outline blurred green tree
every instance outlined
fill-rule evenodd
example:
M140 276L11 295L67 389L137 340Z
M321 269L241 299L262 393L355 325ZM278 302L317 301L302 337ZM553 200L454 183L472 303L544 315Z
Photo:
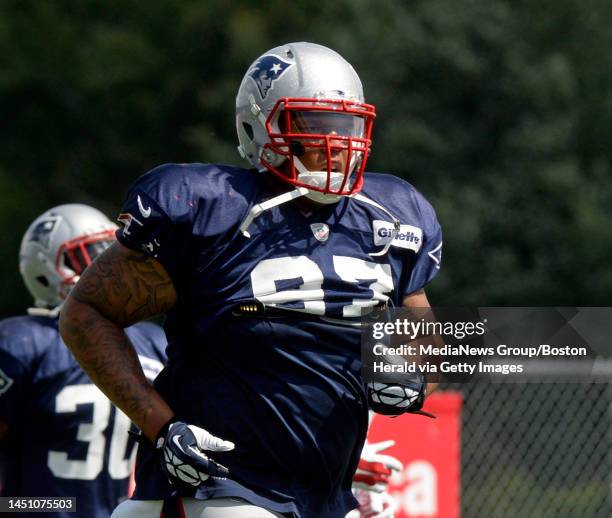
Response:
M502 0L390 0L376 3L366 0L340 0L327 4L305 1L284 2L165 0L147 4L131 0L49 3L26 0L6 0L0 4L0 119L0 212L5 230L0 251L0 316L21 312L29 301L15 271L19 241L29 222L51 205L67 202L89 202L113 216L129 184L141 173L162 162L213 161L240 163L235 148L233 113L234 96L246 67L261 51L285 41L312 40L335 48L356 66L364 82L367 98L379 107L370 170L390 171L411 181L435 204L445 232L444 269L429 291L436 303L490 305L608 305L612 274L606 259L612 255L610 158L609 136L612 132L612 67L611 44L612 4L571 0L534 3Z

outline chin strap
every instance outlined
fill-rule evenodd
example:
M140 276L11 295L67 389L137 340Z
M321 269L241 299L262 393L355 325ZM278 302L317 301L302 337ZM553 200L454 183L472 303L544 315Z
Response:
M304 196L310 192L309 188L299 187L294 190L280 195L253 206L241 224L239 228L242 233L245 237L250 238L250 234L248 229L254 219L260 215L265 211L277 206L288 202L300 197Z
M63 303L51 309L46 308L34 307L28 308L27 311L28 315L35 316L41 316L53 318L56 318L59 314L63 305Z
M253 206L241 224L239 229L246 238L250 238L251 236L248 230L254 219L261 215L265 211L308 194L312 191L304 187L299 187L294 190L280 195ZM356 193L348 197L375 207L387 214L393 222L394 227L390 238L381 251L377 252L372 252L368 254L373 257L382 256L387 254L393 241L397 238L400 230L400 222L391 212L381 205L362 194Z

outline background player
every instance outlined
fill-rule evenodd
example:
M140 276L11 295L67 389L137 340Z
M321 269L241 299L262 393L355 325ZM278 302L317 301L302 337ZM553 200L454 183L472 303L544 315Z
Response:
M240 151L255 169L216 165L189 164L161 166L140 178L132 188L119 219L125 225L117 234L119 240L99 257L70 295L61 318L62 335L87 373L137 424L146 438L138 454L136 496L116 511L117 516L137 516L159 507L164 498L178 494L187 512L209 517L221 516L228 506L232 516L270 517L278 515L344 517L356 504L350 488L367 431L369 394L360 376L360 331L357 324L363 312L379 305L428 306L423 287L436 275L440 263L441 231L432 207L412 186L394 176L363 173L370 149L374 107L365 103L361 83L352 66L331 49L308 43L278 46L258 58L247 72L238 91L236 112ZM132 349L123 332L125 326L158 313L167 313L168 365L152 388L144 380ZM410 411L420 407L424 386L415 384L392 394L403 402L391 411ZM384 406L384 387L378 387L378 406Z
M19 268L36 306L29 309L27 316L8 318L0 322L0 437L3 459L2 496L76 496L76 513L55 512L52 516L107 518L119 501L127 496L134 440L128 437L130 422L124 413L116 409L86 375L61 340L58 331L58 316L65 298L84 270L96 256L113 242L116 226L97 210L86 205L68 204L52 208L36 219L24 235L19 256ZM152 323L142 323L127 330L147 377L153 379L163 366L166 342L163 330Z

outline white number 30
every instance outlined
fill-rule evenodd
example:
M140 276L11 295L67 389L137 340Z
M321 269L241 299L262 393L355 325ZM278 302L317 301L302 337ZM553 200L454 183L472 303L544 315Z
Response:
M103 468L105 443L104 432L109 423L112 404L94 384L85 385L70 385L63 388L56 397L55 412L60 413L68 413L77 411L77 405L90 403L93 407L93 416L91 422L79 423L76 440L88 443L86 456L85 460L70 460L67 452L50 450L48 457L48 467L57 478L85 480L93 480L100 474ZM115 408L115 416L113 430L111 435L109 461L108 467L109 475L114 479L123 479L128 477L130 473L130 460L126 458L130 420L124 413Z
M59 414L78 412L78 405L92 405L92 417L86 422L78 423L76 440L87 445L85 460L72 460L66 451L49 450L47 464L54 476L65 479L94 480L103 471L106 445L105 433L114 411L114 419L110 436L107 470L112 479L119 480L128 478L131 472L134 448L128 450L129 432L131 420L120 410L112 405L105 395L93 384L66 385L55 397L55 412ZM142 356L138 357L145 370L145 375L152 380L163 367L160 361Z

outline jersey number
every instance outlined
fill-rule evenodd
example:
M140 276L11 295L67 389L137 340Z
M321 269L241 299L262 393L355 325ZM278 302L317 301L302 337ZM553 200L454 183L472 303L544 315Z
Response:
M93 480L100 474L103 468L106 440L103 434L108 425L113 407L110 401L106 397L95 385L72 385L64 387L56 396L55 405L55 412L60 413L76 412L78 404L93 404L93 416L91 422L79 424L76 440L87 443L87 452L85 460L70 460L67 452L50 450L48 457L48 467L56 477L67 479ZM124 479L128 477L131 469L130 460L126 457L128 442L128 431L131 424L129 419L120 409L115 409L115 416L111 438L108 465L108 471L111 478L116 479Z
M305 256L283 257L263 260L251 271L251 280L254 297L266 305L275 305L298 301L304 302L301 311L317 315L326 315L323 286L324 275L320 267L311 259ZM359 317L369 308L388 300L386 293L393 291L393 283L390 265L370 262L347 256L333 256L333 268L336 275L343 281L356 284L362 282L367 283L367 298L353 299L351 304L342 306L342 317ZM282 289L282 281L289 281L299 279L293 286Z

